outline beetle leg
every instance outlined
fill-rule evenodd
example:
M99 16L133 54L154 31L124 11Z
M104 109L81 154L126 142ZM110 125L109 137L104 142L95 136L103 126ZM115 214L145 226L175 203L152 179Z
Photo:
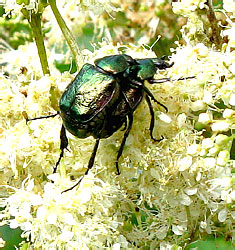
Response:
M125 131L127 127L127 119L125 119L124 124L124 128L121 129L121 131Z
M150 84L159 83L163 83L169 81L171 81L171 78L162 78L160 79L152 79L148 80Z
M89 170L93 167L95 158L99 143L100 139L101 138L97 138L93 149L92 154L89 160L88 167L86 171L82 177L71 187L61 192L63 193L71 190L80 184L81 181L83 180L84 176L88 174Z
M176 79L166 78L156 79L152 79L148 80L150 84L159 83L163 83L169 81L177 81L182 80L193 79L196 77L194 76L191 76L187 77L183 77Z
M166 111L167 113L168 111L167 107L155 99L155 98L149 89L142 83L132 79L129 79L129 81L134 85L131 87L139 88L143 88L143 89L148 96L154 101L164 108Z
M145 95L145 98L149 107L151 117L150 128L150 135L151 139L158 142L162 140L164 138L159 139L155 139L153 136L154 120L155 120L154 117L154 112L152 104L148 95Z
M130 132L133 122L133 113L129 113L131 114L128 114L128 127L124 134L123 141L122 139L121 145L118 151L117 159L116 160L116 164L117 174L119 175L120 173L118 163L118 161L123 152L124 146L127 138Z
M128 77L129 82L131 83L131 87L136 88L140 88L144 86L144 84L143 83L138 81L134 79L132 79Z
M56 116L60 113L58 112L56 113L51 115L43 116L29 119L27 113L23 111L24 112L23 115L26 120L26 125L29 121L41 119L51 118Z
M68 139L66 135L66 130L64 126L65 125L62 125L60 133L60 146L61 152L58 160L57 161L53 171L53 173L55 173L60 162L63 157L64 153L64 150L67 149L68 145Z
M155 102L159 104L161 106L167 111L165 112L168 112L168 108L164 105L155 99L155 98L149 89L145 86L143 86L143 89L148 96Z

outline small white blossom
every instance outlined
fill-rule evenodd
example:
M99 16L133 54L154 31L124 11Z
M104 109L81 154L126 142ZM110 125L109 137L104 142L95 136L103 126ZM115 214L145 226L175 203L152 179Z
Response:
M168 231L168 227L164 225L162 226L158 229L157 228L156 234L157 238L161 240L163 240L166 236Z
M198 43L194 48L194 51L199 55L201 56L199 57L204 57L208 56L209 51L207 47L202 43Z
M235 10L234 1L232 0L224 0L223 3L223 7L226 11L234 13L232 14L235 15Z
M229 66L229 69L231 71L232 74L235 74L235 62L234 62ZM229 103L234 106L233 104L234 104L234 101L231 100L231 103ZM235 42L234 43L233 47L235 47ZM232 96L231 96L231 99L232 99ZM235 41L235 38L234 41ZM234 96L233 97L234 98ZM234 29L235 30L235 29ZM232 103L233 103L233 104Z
M73 216L73 215L69 213L66 213L62 215L62 220L65 222L70 225L76 225L76 221Z
M229 103L231 106L235 106L235 94L231 94L230 101L229 99Z
M190 196L191 195L193 195L197 193L197 188L195 187L193 188L187 188L184 190L186 194Z
M79 196L77 196L81 203L85 203L89 202L89 201L91 198L91 192L90 188L84 188L82 193L81 191L78 195Z
M9 225L11 229L17 229L15 228L19 227L20 224L16 221L18 220L13 219L12 221L11 219L10 225Z
M187 154L192 155L197 155L200 151L200 145L196 144L194 144L190 145L187 149Z
M191 108L194 112L195 111L205 110L207 106L204 100L202 101L203 100L199 100L192 102L191 107Z
M234 201L235 201L235 190L233 190L230 194L231 199Z
M224 121L217 121L219 122L214 122L211 126L212 131L216 132L221 131L228 131L230 126L228 122Z
M183 193L182 192L181 197L180 201L182 205L183 203L183 205L188 206L193 202L191 198L187 195Z
M204 229L206 229L207 225L206 221L201 221L200 223L200 227Z
M213 99L212 93L211 93L207 91L205 91L203 99L203 103L204 101L207 105L208 104L212 103Z
M187 116L184 114L180 114L177 118L178 127L180 128L185 127L186 122L187 120Z
M233 115L235 115L235 111L231 109L225 109L223 112L223 117L226 118L232 118Z
M189 168L190 168L190 167L192 164L192 158L191 156L187 156L179 160L178 164L179 166L179 171L184 171Z
M173 230L174 234L179 235L183 235L184 231L185 233L186 228L180 225L173 225L172 228L172 232Z
M211 115L207 113L201 113L199 116L198 121L204 124L209 124L212 120Z
M214 168L216 165L216 159L211 157L206 157L204 160L204 165L208 168Z
M4 247L6 242L0 237L0 247L3 248Z
M196 181L199 182L201 179L202 173L200 172L198 172L196 177Z
M74 234L74 233L69 231L65 229L63 230L62 231L59 237L61 238L59 239L63 242L67 242L72 241Z
M115 243L112 248L112 249L117 250L121 249L121 244L119 243Z
M57 214L53 213L49 213L46 217L46 219L48 223L48 224L52 224L56 225L57 223Z
M150 170L151 176L153 176L155 179L159 180L160 179L160 175L159 171L155 168L151 168L151 172Z
M229 190L222 190L221 193L221 199L227 202L228 203L232 203L233 201L233 197L234 199L233 195L233 191Z
M225 209L221 210L218 214L218 219L220 222L224 222L226 220L227 216L227 211L228 210Z
M216 144L214 147L210 148L207 155L210 156L216 156L220 149Z
M213 140L210 138L205 138L207 139L203 139L202 143L202 147L206 149L209 149L213 147L214 145Z
M224 166L227 162L229 158L229 152L224 150L225 151L220 151L217 158L217 164L221 166Z
M226 145L229 139L229 137L225 135L221 134L217 135L214 139L216 144L220 146L222 146Z
M171 118L167 115L163 113L160 113L158 116L160 120L166 123L171 123L172 122Z

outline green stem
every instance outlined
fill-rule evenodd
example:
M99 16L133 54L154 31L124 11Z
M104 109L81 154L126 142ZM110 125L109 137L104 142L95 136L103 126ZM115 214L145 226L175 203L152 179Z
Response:
M75 39L67 26L60 13L56 5L56 0L49 0L49 5L50 3L51 8L59 26L67 42L68 46L69 46L74 58L75 58L77 66L83 61L82 55L77 43L76 43Z
M35 42L37 47L38 53L39 56L42 69L44 75L49 74L50 74L50 72L48 64L47 56L45 48L44 43L41 25L41 18L42 14L40 13L33 13L29 14L29 13L26 9L22 9L22 12L25 17L28 21L31 27L34 37Z

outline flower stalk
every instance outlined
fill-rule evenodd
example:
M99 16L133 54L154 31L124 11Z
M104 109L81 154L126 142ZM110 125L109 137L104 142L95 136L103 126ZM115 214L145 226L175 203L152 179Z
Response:
M61 30L64 36L76 62L77 65L84 61L83 60L81 52L75 39L71 32L67 26L58 9L56 4L56 0L49 0L49 3L54 15Z
M212 2L211 0L207 0L206 4L208 7L207 17L211 25L212 32L211 39L213 43L214 43L217 50L220 50L222 45L222 40L220 35L221 29L218 24L218 20L216 18L213 8Z
M38 54L39 56L42 69L44 75L49 74L50 74L46 51L43 39L43 35L41 25L41 18L42 14L40 13L30 13L29 15L29 11L24 8L21 11L24 16L28 21L31 27L36 45L37 46Z

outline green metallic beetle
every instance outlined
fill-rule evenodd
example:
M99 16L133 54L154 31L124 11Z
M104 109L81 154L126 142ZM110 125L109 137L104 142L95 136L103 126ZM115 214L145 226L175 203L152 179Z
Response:
M172 79L166 78L154 81L153 77L158 69L164 69L172 67L173 63L170 64L164 61L163 58L134 59L126 54L122 55L112 55L97 59L93 65L86 63L82 68L73 81L66 88L60 100L60 111L56 114L27 120L32 120L44 118L53 117L59 114L63 121L60 138L61 140L61 153L54 169L55 173L60 161L64 154L64 150L68 147L68 140L66 134L66 129L75 136L81 138L85 138L92 135L96 140L85 174L70 188L63 192L70 190L77 186L93 166L96 154L100 140L109 137L115 132L124 124L126 129L117 156L116 163L117 173L120 174L118 163L119 159L122 154L125 143L131 129L133 122L133 113L144 97L149 107L151 116L150 131L151 139L156 140L153 136L154 118L154 113L151 100L156 102L167 110L165 106L156 100L148 88L144 84L145 79L151 83L164 82ZM178 79L178 80L187 79L191 77Z

